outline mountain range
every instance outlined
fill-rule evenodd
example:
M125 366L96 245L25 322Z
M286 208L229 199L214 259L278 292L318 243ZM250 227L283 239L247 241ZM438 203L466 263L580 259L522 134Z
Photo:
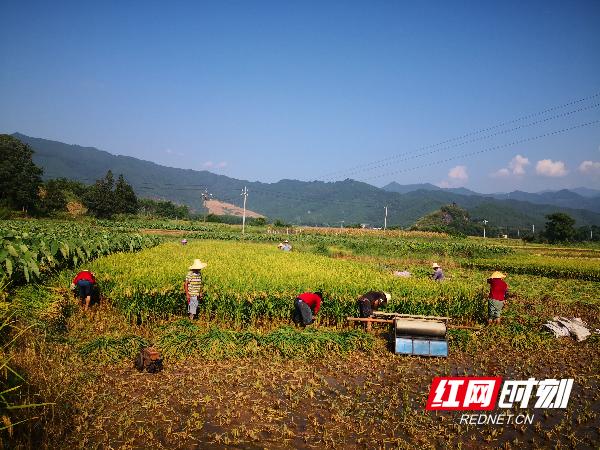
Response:
M545 215L559 211L566 212L577 220L578 225L600 225L600 192L587 188L552 192L530 193L517 191L505 194L480 194L465 188L443 189L430 183L407 185L392 183L380 188L350 179L336 182L281 180L275 183L250 182L208 172L162 166L155 163L127 156L114 155L93 147L84 147L31 137L16 132L13 136L30 145L35 152L33 158L35 163L43 168L45 179L64 177L90 184L104 176L109 169L116 175L122 173L140 197L164 199L187 205L197 211L203 210L202 194L207 192L216 199L237 205L241 204L241 188L248 187L248 208L273 219L281 219L292 223L311 225L335 225L357 223L367 223L374 226L382 226L385 206L388 206L388 225L410 226L421 217L447 204L455 203L468 210L473 220L487 220L497 226L512 227L542 227L545 222Z
M502 200L518 200L537 204L558 206L560 207L585 209L596 212L600 212L600 191L587 188L577 188L572 190L564 189L556 191L547 191L536 193L531 193L520 191L514 191L507 193L503 193L481 194L465 188L441 188L430 183L402 185L392 182L382 188L391 192L406 193L419 190L442 191L463 195L473 195ZM578 193L577 191L584 193L585 195Z

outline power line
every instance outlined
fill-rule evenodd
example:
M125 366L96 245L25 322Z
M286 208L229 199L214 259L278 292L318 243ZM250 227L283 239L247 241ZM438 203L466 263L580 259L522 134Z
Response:
M535 141L546 137L558 135L570 131L599 123L600 119L588 122L526 138L521 139L475 151L462 154L416 166L401 169L383 174L378 174L377 177L409 172L416 170L441 164L461 158L465 158L484 153L495 151L524 143ZM367 200L351 200L327 199L323 200L322 194L315 194L315 197L304 195L305 196L289 195L288 193L276 192L268 190L252 189L258 196L262 195L279 197L287 200L291 200L300 202L315 201L343 204L351 206L352 204L363 205L367 207L381 208L381 206L373 205ZM197 188L186 188L180 190L200 190ZM335 192L331 192L330 195L335 195Z
M592 121L580 124L554 131L531 137L518 140L508 143L499 145L476 151L465 153L444 159L435 161L418 166L414 166L410 168L393 171L378 175L377 177L393 175L407 172L437 165L464 157L468 157L517 145L538 140L542 138L557 135L566 132L600 123L600 119L598 120ZM370 177L369 180L376 177Z
M548 108L538 112L525 115L517 118L502 122L498 124L480 129L433 144L423 146L411 151L401 153L369 163L362 164L342 170L327 173L317 178L324 179L330 179L331 175L345 174L349 171L376 164L379 164L399 156L433 148L493 130L524 120L544 115L550 112L561 109L590 100L595 98L600 97L600 92L584 97L559 105Z
M371 167L367 167L361 170L358 169L344 174L346 175L350 175L355 173L366 172L393 165L398 163L431 155L439 152L456 148L472 143L509 133L541 124L555 119L567 117L574 114L600 107L600 103L596 103L596 104L581 108L571 111L546 118L506 130L499 131L489 135L475 138L448 146L438 148L422 153L410 156L400 159L400 155L388 158L388 162L383 163ZM407 155L414 152L410 152Z

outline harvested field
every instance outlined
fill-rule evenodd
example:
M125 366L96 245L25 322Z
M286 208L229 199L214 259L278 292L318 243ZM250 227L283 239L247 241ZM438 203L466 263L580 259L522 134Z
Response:
M382 235L342 236L303 233L291 253L280 252L266 234L254 233L252 240L227 242L230 231L222 226L203 225L202 233L215 239L188 237L189 245L181 246L176 238L137 253L119 253L99 258L88 264L96 273L103 292L101 303L85 314L67 287L76 270L68 267L40 284L31 284L9 291L10 308L22 333L9 348L12 369L26 377L22 387L10 397L15 404L49 404L10 412L13 430L4 443L11 448L415 448L455 447L468 448L594 448L600 438L600 337L596 334L580 344L569 338L554 339L540 326L555 315L582 317L593 330L600 327L599 282L587 276L592 266L587 254L578 265L571 249L556 250L547 259L525 250L439 236L436 241L401 236L389 237L380 244L400 251L382 256L379 241ZM462 412L424 410L432 381L435 376L500 376L505 380L575 379L567 409L512 408L508 412L533 415L531 424L477 425L460 424ZM478 329L449 330L450 356L446 359L393 355L387 326L375 326L372 334L345 323L346 316L356 314L356 297L372 287L389 290L393 297L386 311L450 315L456 325L483 325ZM506 277L511 290L500 326L485 326L488 267L524 268ZM206 294L196 321L186 319L181 280L193 258L201 258L210 264L204 271ZM289 317L294 294L319 287L326 297L315 325L306 330L291 327ZM132 362L141 345L153 344L165 357L162 373L137 373ZM430 260L442 262L447 278L442 284L430 281ZM410 270L409 279L393 277L393 270Z

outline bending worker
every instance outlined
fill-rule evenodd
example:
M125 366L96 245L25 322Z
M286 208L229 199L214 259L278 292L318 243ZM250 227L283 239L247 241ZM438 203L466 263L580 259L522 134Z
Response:
M75 289L76 285L79 291L79 296L82 303L84 307L84 311L88 310L90 306L92 290L96 282L95 276L90 270L84 269L77 274L73 280L70 289Z
M278 247L280 250L287 251L291 251L292 249L292 247L288 240L287 239L285 240L279 244L278 243Z
M436 263L432 263L432 267L434 271L432 277L433 281L441 281L444 279L444 275L441 267Z
M371 316L374 311L378 310L381 306L385 305L391 300L391 296L388 292L374 291L369 291L363 295L358 299L359 317L363 318L367 318Z
M297 325L306 326L312 324L314 321L314 317L319 311L323 298L322 293L318 291L316 292L305 292L297 296L294 302L294 307L293 320Z
M505 305L506 297L508 293L508 286L504 279L506 275L498 271L496 271L491 274L487 281L490 285L490 290L488 298L488 324L494 323L499 324L501 313Z

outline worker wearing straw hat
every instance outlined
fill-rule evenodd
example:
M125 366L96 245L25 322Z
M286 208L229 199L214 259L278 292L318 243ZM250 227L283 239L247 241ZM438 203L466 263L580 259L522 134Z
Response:
M438 263L434 263L433 262L432 267L434 271L432 278L435 281L441 281L444 279L444 275L442 269Z
M488 324L500 323L500 319L501 313L505 305L505 301L508 291L508 286L504 279L506 275L498 271L494 271L488 279L487 281L490 285L490 290L488 298Z
M199 300L202 299L203 293L203 284L201 270L205 268L207 264L202 262L198 259L195 259L193 263L189 268L189 272L186 276L184 284L184 289L188 306L188 312L190 320L192 321L197 312L198 304Z
M288 240L286 239L278 245L278 247L280 250L287 251L291 251L292 249L292 247Z

